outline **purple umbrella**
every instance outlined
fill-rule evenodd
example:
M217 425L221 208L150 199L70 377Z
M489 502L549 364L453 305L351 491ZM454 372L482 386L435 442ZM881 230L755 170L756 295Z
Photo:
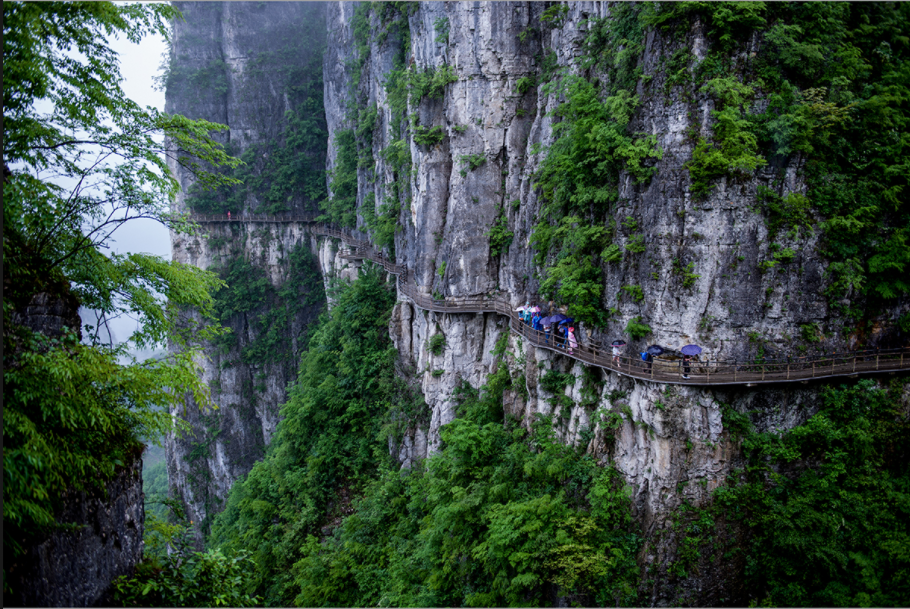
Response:
M546 326L551 325L559 321L559 320L556 315L552 316L546 317L540 320L540 323Z
M680 350L683 355L693 356L698 355L703 351L699 346L693 344L689 344L682 347Z

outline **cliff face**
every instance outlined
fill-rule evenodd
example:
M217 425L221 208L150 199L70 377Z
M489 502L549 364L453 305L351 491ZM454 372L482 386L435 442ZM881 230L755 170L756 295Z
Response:
M407 265L423 293L455 298L503 291L517 307L541 288L530 237L541 216L540 190L534 186L543 155L535 152L554 143L554 111L565 98L539 85L527 89L521 78L541 82L543 57L555 53L555 69L585 75L582 43L593 17L610 17L610 3L570 2L558 28L542 21L542 3L421 3L405 16L407 37L394 27L395 14L369 12L369 52L358 51L356 8L347 2L329 5L325 79L329 138L353 124L340 99L363 109L377 105L379 118L369 140L360 141L375 163L359 175L360 228L364 230L363 208L396 195L405 181L394 246L398 262ZM776 161L749 179L722 179L705 199L694 199L687 167L699 136L710 138L716 101L706 93L680 94L664 65L679 50L704 59L709 42L698 25L681 39L650 32L644 42L637 105L628 129L651 136L662 152L649 183L641 184L625 171L620 174L618 204L610 211L618 245L624 248L642 234L645 252L605 268L604 306L616 310L606 326L597 331L578 323L580 341L604 345L625 335L626 323L637 317L649 324L653 333L626 348L632 354L655 342L675 349L692 342L703 346L708 359L745 358L760 352L789 354L804 325L830 325L826 348L849 349L857 338L838 331L824 294L826 264L816 253L817 233L797 239L772 234L755 204L760 185L797 193L807 190L797 166L802 160ZM678 555L671 522L684 501L698 506L738 463L739 447L722 425L722 408L753 412L758 430L783 430L802 423L814 411L816 388L710 390L645 383L585 367L565 357L524 345L512 335L513 366L524 369L529 397L515 395L506 409L530 422L535 413L555 416L565 442L588 442L588 450L620 468L633 490L635 510L648 540L640 560L650 570L647 594L653 604L715 603L736 597L735 583L724 575L732 566L705 565L686 579L670 575L666 568ZM432 413L428 427L416 427L392 449L406 465L433 452L439 444L439 428L453 419L452 390L463 379L478 387L491 371L493 344L508 327L497 315L447 315L424 311L401 297L389 328L407 370L412 370ZM390 94L389 73L394 68L412 73L452 71L441 96L410 97L406 112L411 129L403 136ZM538 382L548 368L572 373L576 380L564 389L575 405L563 410ZM387 152L401 137L411 156L405 178ZM765 272L758 267L781 247L793 248L795 259ZM500 253L491 240L491 228L503 219L514 238ZM624 422L616 432L602 427L602 412L620 412ZM431 144L415 141L415 132L439 126L443 136ZM443 353L433 355L428 340L440 332L446 339ZM640 286L644 299L629 298L622 286Z
M517 306L536 296L543 282L531 238L537 224L546 218L538 182L543 158L556 139L565 92L545 85L561 72L597 81L600 76L586 62L585 39L597 18L612 19L617 6L598 2L572 2L559 14L543 3L421 3L403 8L339 2L326 7L327 44L323 60L327 169L335 172L353 153L356 176L356 229L405 265L422 293L455 299L498 291ZM820 233L774 234L756 206L760 186L782 193L804 193L803 157L775 158L748 177L720 178L706 197L693 197L689 163L701 138L711 139L717 99L698 88L685 89L667 67L674 57L706 58L711 42L698 22L680 37L652 29L643 39L628 130L650 138L657 153L644 161L654 174L643 182L625 170L619 172L616 200L604 221L623 256L599 269L604 287L601 305L612 313L598 329L576 322L580 342L605 345L622 336L630 320L649 324L651 332L626 347L633 354L654 342L672 348L697 342L711 360L789 354L808 328L826 328L825 350L852 348L859 337L845 332L825 295L827 263L816 252ZM817 386L709 389L651 384L592 368L509 336L510 365L524 375L527 393L507 396L506 410L530 423L536 414L553 416L565 443L582 443L604 463L613 461L633 490L633 505L647 541L639 559L648 573L644 592L652 604L719 603L736 598L735 561L706 562L682 578L666 569L679 555L673 524L683 504L700 505L740 462L740 447L724 425L724 409L750 413L758 431L788 429L805 421L816 409ZM405 467L439 448L439 428L453 419L452 390L463 380L479 387L493 370L492 347L508 329L505 318L492 314L439 314L422 310L400 295L389 329L400 355L399 372L421 390L430 410L429 423L415 425L390 448ZM221 419L236 418L211 437L216 457L206 457L204 471L214 479L203 486L220 497L260 454L272 431L289 368L220 365L238 356L232 351L205 364L207 377L220 386ZM249 223L235 229L210 229L211 239L174 237L175 257L205 267L220 255L214 243L243 243L234 255L257 260L275 286L289 278L280 253L300 244L316 252L323 277L350 275L331 240L317 240L288 225L261 236L265 226ZM231 66L238 39L219 5L198 5L199 46L188 54L187 66L218 56ZM269 104L245 106L229 92L240 89L230 72L225 94L200 109L200 116L229 123L232 141L256 141L253 114L275 112ZM200 516L212 510L190 494L189 473L179 473L192 447L174 440L168 455L172 479ZM264 379L268 390L246 422L244 396L238 389L244 374ZM542 379L549 370L570 374L559 399ZM429 340L438 333L445 337L443 350L433 353ZM779 250L792 250L789 261L771 264ZM236 16L249 8L237 3L227 12ZM616 430L606 422L617 415L622 422ZM279 27L265 19L262 28ZM694 62L680 68L691 74Z
M142 493L141 460L137 459L134 463L124 468L105 485L106 496L101 490L91 493L72 493L64 499L57 517L59 522L76 524L79 528L54 532L41 542L29 548L25 554L8 567L9 584L14 594L4 594L4 606L81 607L106 604L112 580L122 575L131 575L143 552L144 506Z
M246 162L235 174L245 185L210 193L194 190L192 176L176 164L171 167L183 187L173 207L177 211L249 213L312 210L324 187L325 123L322 110L321 61L324 38L324 5L317 3L191 3L177 3L186 20L175 22L166 98L166 111L226 124L231 128L221 136L225 146ZM218 293L217 313L231 333L207 348L207 358L200 363L218 410L200 411L189 397L184 411L173 413L190 423L190 434L167 438L167 465L172 494L184 501L200 545L211 516L218 512L232 483L246 473L263 454L279 419L279 408L296 373L297 356L305 343L306 329L324 305L323 277L327 268L314 254L316 247L299 226L255 224L209 224L197 235L171 235L174 260L217 271L231 286Z

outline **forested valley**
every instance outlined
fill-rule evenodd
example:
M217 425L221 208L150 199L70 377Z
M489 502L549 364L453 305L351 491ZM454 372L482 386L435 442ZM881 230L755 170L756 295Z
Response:
M7 2L3 3L4 606L823 606L899 607L910 604L910 119L910 4L877 2L170 2ZM167 41L157 81L164 107L142 106L127 96L114 37L140 44L153 36ZM168 229L171 257L120 249L115 233L127 223L151 219ZM110 320L135 320L133 334L114 340Z

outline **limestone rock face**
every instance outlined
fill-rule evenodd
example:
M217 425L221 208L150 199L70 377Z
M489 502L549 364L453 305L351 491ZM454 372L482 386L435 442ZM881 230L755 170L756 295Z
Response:
M394 244L397 261L406 265L421 292L454 298L500 292L516 307L535 295L541 286L530 237L542 209L534 176L544 155L533 152L554 142L554 111L561 100L538 84L519 94L518 80L541 75L540 57L553 51L558 67L578 73L588 18L610 17L610 2L572 2L560 28L541 24L544 4L519 2L425 2L408 14L409 44L403 48L401 36L373 36L357 85L343 63L354 58L353 6L344 2L330 5L325 86L329 130L352 128L334 99L365 108L376 103L381 119L372 135L373 170L360 172L359 205L370 192L377 203L390 193L397 177L380 152L395 140L386 85L391 57L399 56L411 72L451 70L458 79L445 86L443 96L409 100L411 173ZM604 306L617 308L607 327L595 330L576 323L580 341L602 345L624 335L627 322L638 316L654 330L646 341L629 341L628 354L655 343L674 348L697 342L710 360L754 357L759 344L766 354L788 353L804 324L825 323L834 319L824 295L825 263L815 252L817 235L794 243L782 234L773 239L796 252L795 260L762 273L758 264L773 257L772 240L762 215L755 212L757 187L771 184L772 170L738 182L721 180L704 201L692 198L687 168L698 135L710 137L714 101L702 92L684 100L676 88L665 89L663 61L684 46L699 58L707 52L706 34L697 28L680 41L650 33L645 43L643 68L649 79L637 91L640 102L629 128L655 137L662 154L654 178L644 186L622 173L618 203L613 212L619 246L625 246L635 233L643 235L646 251L605 269ZM527 345L513 335L509 337L510 366L523 371L528 397L507 394L506 410L530 423L535 412L553 416L566 443L587 442L587 450L618 467L633 490L633 505L648 541L641 557L642 565L667 565L677 556L674 536L668 532L674 511L685 501L700 505L739 462L739 447L722 424L722 406L751 412L759 430L783 430L802 423L814 412L818 387L710 390L648 383L590 369L598 384L597 399L583 406L584 366L563 356ZM478 387L493 370L492 346L508 328L506 319L494 314L438 314L420 309L402 295L390 323L390 334L413 381L420 387L431 412L430 421L390 448L405 466L439 448L439 428L453 419L452 389L464 380ZM645 593L654 604L722 602L734 593L723 568L709 566L681 582L657 571ZM578 381L565 390L576 406L559 412L538 381L548 368L572 373ZM510 246L497 256L491 249L489 230L501 215L514 236ZM442 127L444 138L432 145L418 144L413 139L414 128ZM806 191L796 166L784 166L786 192ZM848 349L855 339L832 328L825 348ZM646 298L640 302L622 296L625 285L640 285ZM615 431L603 427L603 412L617 413L623 421ZM446 337L442 354L430 353L430 339L438 333ZM371 31L382 31L389 20L371 13ZM683 278L684 267L697 277Z
M364 6L335 1L324 8L326 48L322 59L328 171L337 166L336 136L349 129L358 132L357 234L376 240L367 219L389 202L399 205L393 252L421 293L456 298L498 293L516 306L537 298L541 278L530 239L543 207L534 179L552 142L560 97L543 86L543 58L555 58L548 71L583 73L583 42L592 18L611 18L611 2L572 2L559 26L541 20L546 4L531 2L421 2L412 7L375 6L367 12L369 40L356 40L355 22ZM711 137L713 98L667 85L666 60L681 48L702 59L709 48L705 33L698 26L678 40L653 32L645 38L638 103L629 129L654 137L661 152L653 178L644 185L621 173L618 202L611 214L620 248L641 234L646 250L604 267L604 309L616 309L605 328L575 324L581 343L603 345L625 334L626 323L639 317L653 329L646 341L629 341L628 354L655 343L674 349L691 342L701 345L708 360L788 354L805 324L828 324L826 350L853 347L856 337L843 334L824 296L826 264L816 252L817 232L797 242L782 234L771 237L762 215L755 212L757 190L782 174L784 192L805 192L799 159L740 180L720 180L704 200L693 199L686 167L699 136ZM604 463L613 462L632 488L633 506L647 540L640 559L643 568L656 565L643 592L652 604L717 604L736 597L726 566L708 565L683 580L665 572L678 553L670 524L684 501L699 506L739 463L740 448L723 423L724 408L750 413L759 430L784 430L804 422L816 409L818 386L711 389L657 385L586 367L563 355L531 346L509 334L506 360L526 388L506 395L506 410L529 424L535 414L552 415L563 442L581 444ZM268 137L284 107L275 75L256 72L248 58L262 42L310 9L269 3L255 10L246 4L186 3L187 23L175 31L175 49L187 48L185 64L193 69L225 63L225 87L168 97L171 110L229 124L229 141L243 147ZM187 414L199 434L189 444L173 439L168 453L170 478L198 519L220 510L216 502L193 494L193 475L211 477L198 488L222 500L234 479L249 470L269 440L292 368L224 365L237 357L233 351L202 363L211 385L220 387L221 420L209 424L205 414ZM455 417L451 393L462 381L480 387L494 369L493 347L509 329L507 320L495 314L439 314L422 310L401 294L388 329L400 356L398 372L423 394L430 411L426 422L412 427L389 449L405 467L439 450L439 429ZM257 261L274 286L288 279L282 253L302 244L315 253L323 279L355 276L357 264L338 257L344 246L289 225L274 228L247 222L241 227L210 228L210 239L174 235L174 258L207 267L223 255L211 244L216 240L242 243L241 254ZM403 70L413 75L451 75L437 92L408 98L403 115L397 112L391 73ZM558 408L540 380L548 369L572 374L576 380L563 389L574 405ZM491 248L490 228L502 222L514 237L502 252ZM774 246L794 249L793 261L762 271L759 264L772 259ZM211 453L195 471L189 460L196 446L210 438ZM241 392L247 381L264 386L252 407ZM246 320L230 323L242 340L254 340ZM443 136L433 144L414 136L434 129ZM623 286L640 286L644 299L629 298ZM250 37L238 24L255 23L261 37ZM375 107L375 128L363 130L363 120ZM434 335L443 335L445 344L435 354L430 347ZM177 172L185 187L190 178Z
M212 517L219 512L232 484L260 459L276 428L289 383L295 378L298 357L309 323L315 319L325 302L322 282L332 276L335 251L330 244L304 265L312 274L312 280L292 298L278 297L290 280L300 281L300 266L292 262L296 251L317 252L316 240L301 225L253 223L207 224L197 235L171 234L173 260L224 273L240 258L249 265L241 269L268 281L264 303L239 303L244 311L221 321L232 330L230 339L206 347L206 357L198 362L218 410L201 411L188 397L186 407L172 412L190 424L191 433L167 438L167 465L172 494L184 501L199 547ZM218 136L236 157L255 150L254 158L245 157L251 172L261 171L288 126L288 116L298 112L299 91L321 82L321 56L324 37L325 4L319 3L237 3L177 2L185 20L174 23L171 65L166 96L166 111L225 124L230 129ZM263 316L276 315L279 320L285 308L288 322L280 328L283 356L275 358L271 349L260 355L250 349L263 342L270 326ZM188 193L195 179L173 161L170 167L183 187L174 204L174 211L189 211ZM235 216L254 213L267 203L252 191L232 211ZM315 202L295 193L286 203L286 209L297 211L312 209ZM304 154L303 160L323 170L325 149ZM319 108L311 118L315 129L325 124Z
M140 458L122 469L105 485L106 497L101 491L73 493L64 498L62 507L56 515L58 522L83 525L77 530L55 532L29 549L13 563L6 566L12 594L4 594L4 606L59 607L86 607L109 604L111 581L122 575L130 575L142 557L143 549L144 509Z

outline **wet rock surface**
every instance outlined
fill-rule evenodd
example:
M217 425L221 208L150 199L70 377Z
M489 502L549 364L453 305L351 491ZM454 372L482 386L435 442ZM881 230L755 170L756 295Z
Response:
M56 531L31 547L13 563L5 565L12 594L4 594L4 606L83 607L109 604L111 582L119 576L131 574L142 557L143 548L144 512L141 471L141 460L137 459L133 464L120 470L114 478L105 485L106 494L99 489L90 493L73 493L63 498L61 509L55 514L58 522L76 525L75 529Z

